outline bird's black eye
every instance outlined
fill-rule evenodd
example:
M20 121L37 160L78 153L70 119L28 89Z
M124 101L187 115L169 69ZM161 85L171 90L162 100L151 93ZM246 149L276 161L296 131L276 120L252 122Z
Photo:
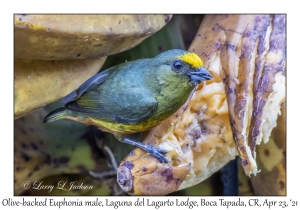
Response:
M180 70L183 66L183 65L181 61L175 61L173 64L173 68L176 70Z

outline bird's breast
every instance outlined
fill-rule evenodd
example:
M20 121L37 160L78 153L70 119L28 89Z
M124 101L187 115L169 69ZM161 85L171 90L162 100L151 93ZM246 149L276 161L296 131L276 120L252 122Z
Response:
M159 118L154 119L153 117L149 117L148 119L138 123L134 124L130 124L113 122L103 121L98 119L92 118L89 119L94 122L93 124L99 128L101 130L105 132L107 132L115 134L129 134L141 132L145 131L156 125L157 125L163 120L157 119Z

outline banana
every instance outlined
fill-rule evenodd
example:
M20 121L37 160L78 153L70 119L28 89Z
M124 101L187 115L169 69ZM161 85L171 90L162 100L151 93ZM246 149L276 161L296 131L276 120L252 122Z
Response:
M64 15L30 15L16 14L14 17L14 47L15 57L31 59L50 60L55 60L76 59L104 57L113 54L127 50L135 46L156 32L168 23L173 15Z
M163 195L192 186L204 180L238 155L241 157L244 170L247 175L256 174L258 170L256 164L253 144L259 144L262 137L266 142L271 131L276 125L276 120L279 113L280 104L285 100L285 78L282 74L285 62L284 15L205 15L200 27L189 50L195 52L203 59L205 66L212 74L213 79L200 84L185 105L172 116L166 120L160 125L151 129L145 137L143 142L168 151L165 157L169 160L168 164L162 164L150 155L138 149L133 150L121 163L118 169L118 181L123 190L132 195ZM248 137L252 131L256 131L259 127L259 136ZM279 26L283 26L283 30L279 30ZM268 67L275 66L274 70ZM248 139L250 139L250 144L248 147ZM278 47L276 52L274 46ZM264 106L259 101L264 102Z
M279 195L284 196L286 195L286 103L284 103L281 109L281 114L278 118L277 123L277 127L273 129L270 137L268 142L259 146L257 152L257 163L261 170L259 174L251 179L253 189L256 195L271 195L275 196Z
M53 61L47 60L34 60L18 58L15 58L14 63L14 114L16 119L27 114L33 110L55 101L61 98L74 90L86 80L98 72L105 61L106 57L93 59Z

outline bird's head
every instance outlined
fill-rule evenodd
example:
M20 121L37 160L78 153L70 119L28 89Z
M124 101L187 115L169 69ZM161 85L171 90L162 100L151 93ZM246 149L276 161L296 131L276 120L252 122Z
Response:
M181 76L181 75L187 77L189 82L194 85L200 84L202 81L209 80L212 78L211 74L204 68L203 63L203 62L198 55L192 52L190 52L183 50L175 49L173 50L165 51L154 58L153 60L156 64L160 64L161 65L159 66L164 68L166 66L173 72Z

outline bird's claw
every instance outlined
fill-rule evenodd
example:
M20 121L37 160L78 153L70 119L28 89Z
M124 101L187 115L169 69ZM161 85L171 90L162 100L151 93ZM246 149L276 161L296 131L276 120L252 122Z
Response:
M145 152L146 151L156 158L162 163L168 163L168 160L163 156L165 155L162 155L167 153L167 151L162 149L156 148L151 145L147 145L145 148Z
M144 150L149 153L156 158L162 163L168 163L168 161L164 156L167 152L167 151L162 149L156 148L149 144L147 145L140 142L136 142L127 138L125 138L121 139L122 142L138 147Z

